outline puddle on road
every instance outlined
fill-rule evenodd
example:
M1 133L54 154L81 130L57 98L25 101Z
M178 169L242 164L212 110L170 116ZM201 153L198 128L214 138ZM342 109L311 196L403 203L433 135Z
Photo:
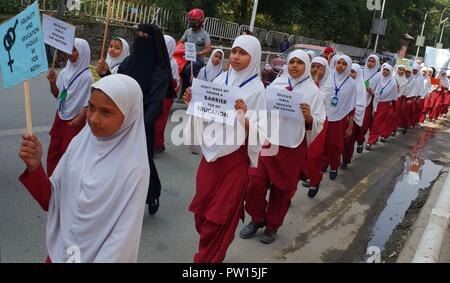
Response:
M371 232L371 238L367 247L377 247L382 251L385 249L385 244L389 239L395 228L400 223L402 223L406 212L412 203L418 196L420 190L428 188L438 177L440 172L443 168L443 166L437 165L428 159L424 161L408 155L405 159L404 170L401 176L397 180L395 188L386 203L385 207L379 216Z

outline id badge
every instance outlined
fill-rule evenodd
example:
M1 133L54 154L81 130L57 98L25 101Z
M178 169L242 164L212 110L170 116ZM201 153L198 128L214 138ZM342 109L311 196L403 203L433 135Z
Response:
M335 107L337 106L339 101L338 97L334 96L336 97L331 98L331 106Z
M370 85L370 82L369 81L365 81L365 85L366 89L369 89Z
M61 112L63 105L67 97L67 90L63 90L60 95L59 100L58 111Z
M60 97L59 97L61 101L65 101L67 97L67 90L63 90L60 95Z

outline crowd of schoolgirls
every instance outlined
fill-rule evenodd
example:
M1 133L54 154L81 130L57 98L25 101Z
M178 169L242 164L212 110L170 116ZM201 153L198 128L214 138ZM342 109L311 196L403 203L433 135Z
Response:
M266 90L260 78L261 44L255 36L245 34L235 38L231 51L228 70L224 70L225 53L220 49L212 50L209 37L202 27L203 12L196 10L191 12L190 27L180 42L195 41L199 57L211 55L206 65L199 61L194 74L197 79L238 88L240 96L234 103L237 115L235 127L190 116L188 124L203 141L199 150L202 155L196 178L196 192L188 210L194 214L196 231L200 234L198 250L194 257L196 263L222 263L234 238L239 221L247 213L252 221L238 233L243 240L254 237L260 228L265 228L259 240L268 245L275 240L277 231L282 225L300 181L309 188L308 197L315 198L319 191L324 172L329 171L329 179L336 180L339 169L346 169L351 162L355 149L359 153L371 149L378 141L385 142L399 130L404 133L428 119L433 121L446 114L450 103L449 84L445 71L438 72L415 63L412 67L400 65L394 67L387 64L381 66L377 55L371 55L363 68L346 55L335 55L329 47L322 58L298 49L289 54L286 70L269 87L301 96L299 120L281 116L278 128L265 131L249 110L267 110ZM77 37L65 68L58 73L49 71L50 92L56 99L56 113L52 129L45 171L42 165L42 146L35 135L24 135L19 155L28 167L19 179L48 215L46 237L48 254L47 262L66 262L71 258L66 249L74 246L80 249L82 262L136 262L146 203L151 216L158 211L161 183L153 158L154 152L165 151L164 131L173 102L180 90L183 78L173 57L177 42L152 24L140 24L132 48L123 38L113 38L108 48L107 59L97 62L96 71L102 78L94 83L89 67L91 56L88 42ZM240 127L248 135L251 130L262 131L267 140L251 144L245 139L223 144L222 137L201 130L206 127L213 127L235 135ZM190 104L193 91L189 86L183 93L183 103ZM269 156L260 153L273 147L277 148L276 154Z

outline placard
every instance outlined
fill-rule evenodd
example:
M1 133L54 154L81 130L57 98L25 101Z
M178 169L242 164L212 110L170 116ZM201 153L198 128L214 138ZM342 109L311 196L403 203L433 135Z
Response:
M231 126L234 126L236 117L235 102L240 96L241 91L239 88L216 84L196 79L194 78L192 86L192 98L186 113L196 117L208 119Z

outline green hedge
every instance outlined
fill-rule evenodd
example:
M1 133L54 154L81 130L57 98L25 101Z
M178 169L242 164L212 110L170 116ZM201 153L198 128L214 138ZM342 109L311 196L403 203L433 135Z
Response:
M11 14L13 15L18 13L20 4L21 4L19 0L4 0L0 1L0 14Z

